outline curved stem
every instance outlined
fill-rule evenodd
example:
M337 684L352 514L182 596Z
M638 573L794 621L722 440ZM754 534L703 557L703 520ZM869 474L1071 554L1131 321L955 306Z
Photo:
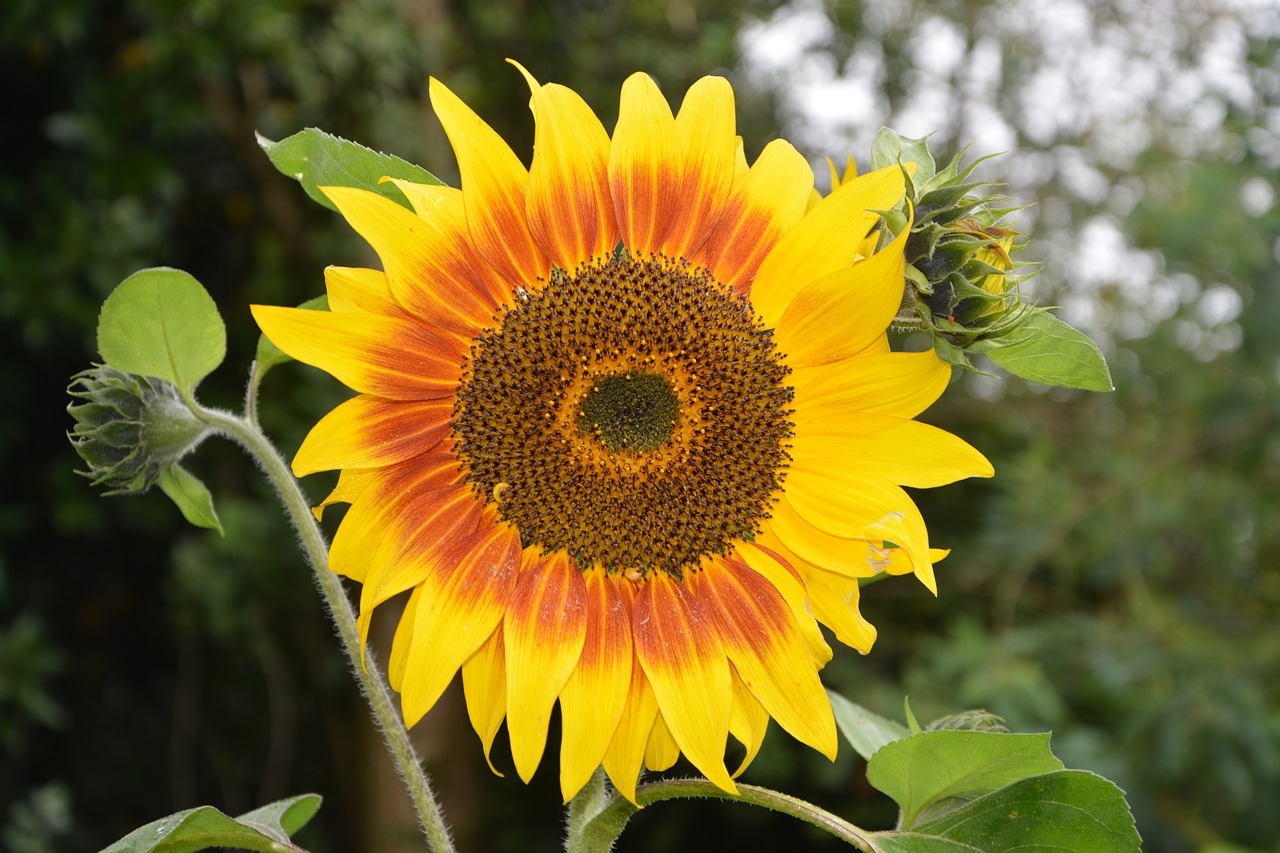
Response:
M445 819L414 749L389 687L372 657L362 652L355 613L340 581L328 568L328 553L323 534L310 510L309 502L281 456L257 424L222 411L207 409L189 400L194 415L214 430L235 440L252 456L276 489L298 534L318 587L335 624L352 671L371 708L376 723L382 734L416 810L430 849L436 853L455 853Z
M673 779L641 785L636 791L637 802L642 806L670 799L689 798L711 798L747 803L787 814L826 831L866 853L880 853L868 832L831 813L803 800L762 787L739 784L739 795L727 793L708 781L701 779ZM611 803L601 811L594 821L603 831L598 834L586 833L596 845L584 848L590 850L606 850L636 808L616 793ZM612 836L603 844L609 831L613 831Z

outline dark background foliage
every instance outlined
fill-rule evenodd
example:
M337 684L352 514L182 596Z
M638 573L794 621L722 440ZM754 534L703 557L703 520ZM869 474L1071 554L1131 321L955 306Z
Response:
M939 154L976 140L976 152L1009 151L982 174L1009 183L1042 270L1030 290L1101 339L1118 385L1110 396L1047 391L1014 381L962 375L926 419L960 433L994 460L998 477L919 494L934 540L955 550L939 568L939 600L905 578L869 587L863 609L882 634L870 657L841 652L825 674L829 685L881 713L898 717L904 693L921 719L976 705L1004 715L1016 730L1055 730L1055 748L1069 765L1098 770L1126 788L1150 851L1280 850L1280 636L1273 628L1280 602L1280 297L1274 176L1280 163L1276 4L1077 3L1004 2L757 3L324 0L97 2L14 0L0 10L0 154L0 373L5 383L0 445L7 480L0 521L0 845L17 853L96 850L142 823L205 802L235 813L285 795L316 790L327 803L299 840L313 851L410 849L415 834L286 526L254 469L229 446L208 444L191 463L213 490L228 539L187 527L162 495L101 500L80 477L65 435L66 379L94 359L98 305L129 272L158 264L186 268L211 290L229 324L228 364L200 387L206 404L236 406L256 340L249 303L296 304L321 292L324 265L373 262L357 237L272 168L253 141L315 126L406 157L454 183L452 155L425 99L428 74L442 78L522 153L532 146L526 89L503 56L581 92L611 128L622 79L647 69L673 99L705 72L733 78L748 154L783 132L811 156L862 154L879 123L932 139ZM487 772L455 694L415 731L465 849L554 849L560 834L553 748L531 788ZM643 811L623 837L620 850L667 849L720 839L758 850L799 838L817 850L835 845L784 819L731 804L677 803ZM747 779L803 795L870 827L893 819L849 749L831 766L774 730ZM263 419L287 455L343 391L318 373L292 364L268 379Z

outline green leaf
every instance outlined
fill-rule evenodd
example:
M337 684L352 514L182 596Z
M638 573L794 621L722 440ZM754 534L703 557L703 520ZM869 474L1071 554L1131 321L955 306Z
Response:
M1122 791L1110 781L1086 771L1062 770L1026 778L974 801L940 819L915 828L912 832L872 833L878 849L887 853L951 853L955 851L979 850L985 853L1139 853L1142 844Z
M935 811L957 806L956 800L974 799L1030 776L1062 769L1063 764L1049 751L1049 734L1016 734L972 731L934 731L919 733L887 745L874 755L867 767L868 782L898 802L902 812L900 827L911 829L924 812L936 806Z
M105 362L120 371L167 380L188 396L198 383L222 362L226 351L225 326L212 299L198 281L186 272L169 268L152 268L135 273L124 280L108 297L101 309L97 333L99 350Z
M243 824L261 824L275 831L281 832L287 836L291 836L308 823L317 812L323 799L317 794L304 794L271 803L240 816L237 820Z
M314 128L308 128L276 143L257 133L257 141L277 169L284 174L300 182L308 196L329 209L336 210L335 205L319 190L320 186L344 186L371 190L407 207L411 207L405 197L393 183L380 181L384 177L403 179L417 183L438 185L443 183L424 169L394 156L381 153Z
M289 840L289 836L306 824L319 808L322 798L314 794L307 794L273 803L234 819L209 805L185 810L145 825L105 849L100 853L187 853L217 847L276 853L302 850Z
M294 360L281 350L264 335L260 335L254 363L254 379L260 381L262 376L273 367ZM322 295L309 300L296 307L303 309L325 311L329 310L327 299L327 295Z
M991 360L1012 374L1048 385L1057 385L1095 391L1112 391L1114 387L1105 359L1095 343L1086 335L1044 310L1029 311L1025 319L1008 333L1013 342L986 353Z
M189 522L198 527L215 530L225 537L225 533L215 510L210 493L201 481L175 462L171 464L161 472L157 482L161 489L178 507Z
M845 738L864 759L869 760L879 749L892 742L909 736L910 732L905 726L877 715L836 693L828 690L837 725Z

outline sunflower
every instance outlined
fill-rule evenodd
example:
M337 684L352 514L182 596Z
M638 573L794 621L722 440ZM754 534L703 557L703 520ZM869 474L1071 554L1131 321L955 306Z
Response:
M540 85L522 68L532 91L536 149L528 170L496 133L445 86L432 79L429 96L458 159L462 189L397 182L414 211L367 190L329 186L324 193L382 260L383 270L330 267L325 273L331 312L254 306L260 328L287 354L330 373L358 393L315 425L292 461L296 475L340 469L337 487L322 504L349 503L329 554L332 570L361 583L361 638L377 605L409 590L392 646L388 674L409 725L419 721L460 669L469 715L487 756L505 719L515 770L527 782L541 761L555 703L561 712L560 782L568 800L602 763L616 788L633 801L640 771L668 769L681 755L726 792L760 749L769 719L830 758L838 744L833 714L817 672L833 655L820 626L865 654L876 631L858 612L859 579L911 572L936 592L926 526L903 486L930 487L993 472L988 462L963 440L912 419L942 394L951 369L931 352L890 352L885 332L902 299L905 234L875 252L881 215L903 198L902 169L894 167L847 179L812 207L813 170L791 144L773 140L749 168L735 132L733 91L725 79L706 76L690 88L677 114L644 73L627 79L612 139L583 99L563 85ZM745 747L745 757L731 776L724 759L729 734Z

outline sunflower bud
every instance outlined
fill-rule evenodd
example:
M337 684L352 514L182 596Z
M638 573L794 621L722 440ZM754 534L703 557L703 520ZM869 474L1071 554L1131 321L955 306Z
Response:
M102 364L74 375L67 392L77 400L66 407L77 423L67 436L89 469L80 473L108 489L107 494L137 494L145 491L157 482L162 471L194 449L210 432L208 427L196 420L171 383L123 372Z
M880 239L885 242L910 223L911 232L907 240L904 296L895 324L898 328L923 330L931 333L936 351L950 363L969 366L967 353L987 351L1007 336L1034 309L1022 301L1018 285L1026 276L1014 275L1017 232L1004 222L1018 207L1000 207L1005 197L980 193L987 184L968 180L981 159L961 168L962 153L938 170L924 139L907 139L883 128L873 146L873 164L878 168L898 163L904 167L906 192L902 206L886 215L887 229Z

